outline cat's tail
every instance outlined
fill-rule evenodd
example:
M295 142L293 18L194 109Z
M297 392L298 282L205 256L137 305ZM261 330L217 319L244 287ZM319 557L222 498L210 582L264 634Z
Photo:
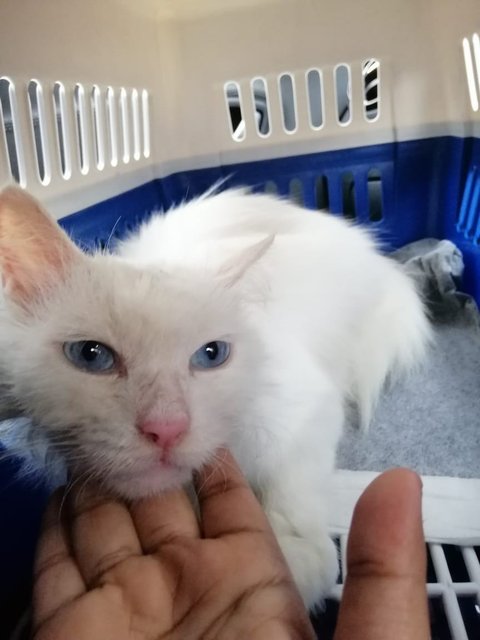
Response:
M413 282L399 266L391 262L390 277L384 292L377 304L373 306L358 337L353 361L355 394L359 412L361 429L367 429L380 393L387 379L410 372L423 361L426 352L433 339L433 334L426 310Z

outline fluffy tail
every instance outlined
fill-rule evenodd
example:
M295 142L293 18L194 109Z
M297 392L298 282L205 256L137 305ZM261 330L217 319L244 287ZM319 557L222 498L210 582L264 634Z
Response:
M409 372L422 360L432 339L432 332L425 308L411 279L397 265L392 264L392 270L388 287L379 303L372 310L359 336L353 362L357 404L359 409L361 429L367 429L370 423L374 408L387 377Z

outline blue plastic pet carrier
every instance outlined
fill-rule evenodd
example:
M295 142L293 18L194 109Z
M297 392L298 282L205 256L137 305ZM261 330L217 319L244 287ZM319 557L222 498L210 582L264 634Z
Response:
M239 185L288 197L314 210L325 209L365 225L376 233L387 251L426 237L449 239L462 251L466 267L462 288L480 303L480 6L478 0L372 0L337 2L333 0L137 0L67 2L60 0L3 0L0 6L0 183L16 182L39 198L83 248L107 247L155 210L167 209L222 182L222 188ZM0 593L2 638L13 626L28 602L33 551L47 490L17 478L18 461L7 460L0 463L1 564ZM427 529L431 563L437 574L429 587L434 609L440 601L438 638L474 638L480 621L480 566L479 562L480 522L469 514L469 536L460 533L442 537L442 527ZM444 491L473 514L480 498L479 481L474 479ZM348 495L343 522L337 529L343 553L352 505L368 475L348 475ZM456 538L466 571L461 580L453 579L442 543ZM473 598L470 619L459 604L464 597ZM341 596L341 583L332 595L330 613Z

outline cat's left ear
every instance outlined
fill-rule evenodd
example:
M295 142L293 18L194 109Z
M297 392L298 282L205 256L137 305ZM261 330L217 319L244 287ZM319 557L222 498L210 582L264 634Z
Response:
M82 254L55 221L44 211L36 200L17 187L6 187L0 194L0 275L5 294L10 300L26 309L39 300L46 291L63 279L74 262L83 258Z
M233 257L223 264L218 275L227 287L231 287L239 281L253 264L254 264L269 250L275 239L275 235L270 235L249 247L239 254L235 254Z

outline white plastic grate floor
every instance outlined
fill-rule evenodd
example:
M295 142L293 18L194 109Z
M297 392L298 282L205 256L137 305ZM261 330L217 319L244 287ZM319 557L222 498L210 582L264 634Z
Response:
M429 600L431 631L431 640L478 640L480 636L480 547L462 546L427 542L428 565L427 570L427 589ZM325 612L314 619L313 622L319 638L328 639L333 637L338 609L343 590L344 573L343 569L346 565L346 553L347 535L343 535L335 539L340 551L340 576L327 601Z

